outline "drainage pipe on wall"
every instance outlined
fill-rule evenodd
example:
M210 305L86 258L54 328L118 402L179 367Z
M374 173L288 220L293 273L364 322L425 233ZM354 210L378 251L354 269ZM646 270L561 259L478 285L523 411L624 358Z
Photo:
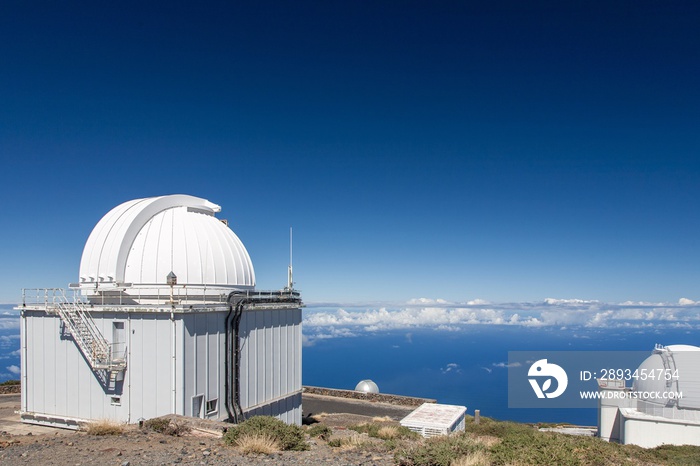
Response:
M240 403L240 324L244 308L247 304L272 304L287 303L301 305L299 293L293 290L285 291L252 294L248 293L232 292L228 295L229 311L226 316L225 359L225 403L230 422L237 423L244 421L244 417Z
M235 297L232 292L229 298L229 311L226 318L225 359L225 403L230 422L238 423L243 421L243 414L240 405L240 340L239 335L241 318L244 306L254 299Z

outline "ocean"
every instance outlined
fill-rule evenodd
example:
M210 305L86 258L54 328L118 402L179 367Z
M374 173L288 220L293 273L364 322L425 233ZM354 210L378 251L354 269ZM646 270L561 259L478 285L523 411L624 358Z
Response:
M685 329L613 329L580 327L564 328L542 327L532 328L508 325L474 325L455 330L442 330L414 328L381 332L356 332L351 336L317 339L303 348L303 384L352 390L361 379L370 379L377 383L380 392L437 399L439 403L464 405L472 416L475 409L479 409L482 416L521 422L565 422L578 425L595 426L597 422L597 410L593 408L543 409L508 407L508 351L648 351L650 355L655 344L699 344L697 331Z

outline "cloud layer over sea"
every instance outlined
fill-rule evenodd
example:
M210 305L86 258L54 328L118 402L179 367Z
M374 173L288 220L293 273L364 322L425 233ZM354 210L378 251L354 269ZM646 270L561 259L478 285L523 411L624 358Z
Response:
M316 340L341 337L353 337L363 333L420 328L442 331L459 331L469 326L480 325L497 325L564 328L575 327L602 328L661 328L692 329L700 327L700 302L685 297L674 303L631 302L609 303L593 300L547 298L540 302L508 303L491 303L481 300L458 303L439 299L417 298L404 303L375 305L346 305L323 303L307 305L304 314L304 330L305 344L313 344Z
M539 302L503 303L493 303L482 300L451 302L442 299L416 298L403 303L384 303L380 304L364 303L310 303L304 310L303 342L305 346L310 346L321 340L358 337L369 334L393 331L404 331L406 338L410 340L412 330L427 330L455 333L477 326L500 326L536 328L562 330L579 328L600 329L645 329L692 330L700 328L700 301L683 297L674 303L631 302L610 303L594 300L548 298ZM17 377L17 369L19 362L19 314L9 305L0 305L0 381Z

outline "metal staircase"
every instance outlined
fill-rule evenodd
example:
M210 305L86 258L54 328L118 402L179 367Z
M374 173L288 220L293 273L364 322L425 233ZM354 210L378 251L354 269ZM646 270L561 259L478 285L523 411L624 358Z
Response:
M115 354L112 347L106 340L96 325L86 306L76 298L72 303L66 296L62 289L54 294L54 309L59 315L62 321L87 360L93 370L105 370L110 372L110 379L114 380L117 374L126 369L126 360L124 354Z

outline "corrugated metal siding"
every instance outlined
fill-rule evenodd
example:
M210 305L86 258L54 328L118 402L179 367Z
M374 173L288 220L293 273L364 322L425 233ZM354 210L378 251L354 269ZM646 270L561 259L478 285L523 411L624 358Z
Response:
M24 411L50 416L83 419L111 419L127 422L134 422L140 417L149 418L171 413L171 342L172 323L167 315L152 314L132 315L129 321L126 314L104 313L94 313L93 317L97 326L106 338L111 342L113 322L123 322L127 339L128 359L124 381L113 387L105 386L91 369L72 338L61 333L61 323L59 317L46 315L40 312L25 312L26 328L26 375ZM120 406L112 405L112 397L119 397Z
M224 376L225 326L226 312L188 313L182 317L184 327L184 349L183 356L184 378L184 415L193 416L193 399L198 396L202 396L202 407L199 416L217 419L222 419L228 416L224 407ZM217 400L216 409L210 413L206 414L206 403L213 400Z
M173 323L170 319L169 314L135 313L131 317L127 326L129 351L125 381L131 387L131 405L132 423L141 418L147 419L172 413L172 345Z
M280 400L273 401L260 407L245 411L246 418L263 415L276 417L287 423L300 425L302 420L301 404L302 400L301 393L296 393Z
M285 419L291 416L292 420L286 422L301 423L301 397L297 396L301 390L301 309L271 310L246 310L242 316L240 329L241 345L241 391L240 398L242 410L248 414L262 412ZM294 414L298 410L299 415Z

